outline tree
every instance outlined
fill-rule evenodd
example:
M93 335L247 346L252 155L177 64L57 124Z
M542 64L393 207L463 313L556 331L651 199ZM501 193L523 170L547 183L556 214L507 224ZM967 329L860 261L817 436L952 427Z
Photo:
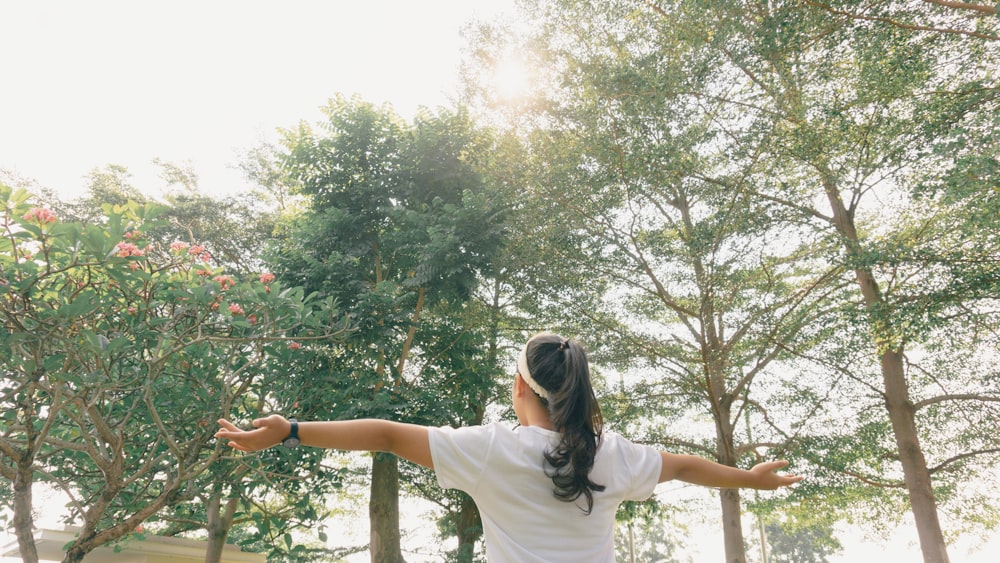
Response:
M776 563L828 563L828 556L832 555L841 549L841 543L834 537L832 527L828 525L816 524L787 526L777 522L768 522L765 526L767 540L770 544L769 561Z
M793 233L810 242L820 238L808 225L789 226L788 215L773 203L754 201L741 182L756 165L754 152L726 153L723 135L713 125L741 119L714 104L683 104L658 90L665 86L706 89L715 77L703 71L671 68L687 54L661 51L661 30L641 27L647 22L635 14L625 23L618 3L575 3L536 4L540 32L525 43L540 49L538 67L548 63L558 78L545 91L549 96L531 138L539 172L529 193L544 219L533 235L544 250L547 271L539 273L531 292L564 318L570 310L578 331L593 331L598 355L623 368L638 367L652 372L633 401L649 393L647 417L659 421L645 439L668 447L689 449L730 466L748 464L767 447L779 447L791 436L790 423L772 415L768 397L757 381L777 378L774 365L791 350L807 346L827 307L837 268L810 259L816 249L785 241ZM728 561L745 560L738 490L723 490L721 504ZM715 436L692 435L684 419L710 416ZM759 427L754 437L742 432L746 416Z
M970 403L992 421L996 414L996 393L976 390L982 379L926 369L934 361L913 361L941 348L931 343L945 329L992 334L997 319L990 297L996 286L996 214L963 207L972 200L991 210L995 201L996 148L995 19L980 17L994 8L959 2L893 2L862 6L847 2L638 2L566 3L541 1L527 4L539 25L521 50L539 46L534 66L556 70L538 89L550 94L539 104L527 135L553 139L544 149L542 192L557 204L545 209L551 218L568 209L580 219L552 228L545 247L562 250L564 263L573 263L576 248L587 258L630 257L648 273L653 295L704 330L692 331L709 372L757 373L738 358L798 357L829 373L829 379L861 389L865 419L853 437L827 436L828 444L848 445L864 469L844 467L838 446L818 448L814 461L836 465L867 483L906 487L927 561L947 559L930 476L939 479L938 495L955 489L948 466L989 466L997 447L965 421ZM761 302L733 300L767 288L753 284L755 270L778 291L782 272L791 280L829 282L828 300L816 310L831 326L789 323L790 332L755 332L747 318L793 321L792 309L767 310ZM614 312L627 314L625 322L581 306L588 321L614 327L648 319L651 300L621 301ZM642 350L647 343L683 381L685 347L643 336L623 350ZM587 289L631 287L642 287L609 266ZM843 364L814 352L846 337L844 346L861 341L877 359L844 349L837 353ZM762 415L761 402L717 388L706 396L741 400ZM741 237L770 232L776 244L759 248L741 243ZM743 339L743 326L751 337L743 346L710 346L721 335ZM741 557L738 533L727 534L729 559ZM670 261L689 260L694 268L664 274ZM558 286L567 299L559 304L585 303L580 294ZM939 463L929 465L923 453L930 437ZM966 352L977 353L984 339L968 336ZM830 396L821 386L809 391L817 401ZM880 448L882 436L894 443L889 453ZM798 444L819 445L796 431ZM758 210L756 222L738 210ZM666 397L691 392L684 386ZM497 33L482 35L497 44Z
M287 133L282 161L290 185L309 198L309 210L293 222L284 242L271 253L275 271L283 279L336 298L356 321L358 329L351 334L348 352L331 358L320 377L329 393L301 401L302 408L325 418L371 416L425 423L445 423L455 410L462 413L494 374L488 369L453 373L445 368L465 350L470 333L448 320L468 302L500 239L500 215L469 159L490 147L489 137L476 130L464 112L421 114L409 127L388 109L338 97L328 104L322 135L304 124ZM399 540L398 503L399 470L395 456L374 455L372 465L370 511L372 524L371 553L373 561L401 561Z
M295 352L288 347L289 338L326 338L340 330L331 301L308 300L300 290L285 290L268 275L242 282L204 264L204 248L177 241L168 248L147 242L145 231L155 225L156 207L132 203L104 208L105 223L65 223L46 207L32 206L29 193L0 186L0 201L4 202L0 273L2 289L0 342L9 352L0 361L5 378L0 397L5 412L0 433L0 472L13 485L15 526L23 559L37 562L31 528L31 484L38 480L60 488L72 498L68 518L83 524L79 537L67 549L64 561L79 561L94 548L120 540L157 512L191 498L190 484L223 456L222 447L213 440L215 418L250 405L259 395L260 367Z
M976 124L995 123L996 85L988 69L996 65L996 50L990 49L997 23L987 19L974 19L980 33L947 33L933 25L903 25L878 10L924 15L927 22L943 7L970 9L969 3L919 2L886 3L856 17L830 18L830 5L810 6L799 3L678 3L668 9L649 2L646 9L660 16L665 27L688 29L684 44L730 86L692 95L722 99L725 106L743 111L746 135L732 135L733 146L760 149L759 167L753 172L762 179L756 198L781 204L827 229L840 248L839 260L861 299L854 316L868 334L868 347L877 359L881 381L867 383L880 394L926 561L948 561L946 544L939 519L932 475L946 476L940 469L959 459L996 453L989 445L945 454L937 468L927 460L920 417L939 431L963 426L957 416L945 424L930 421L922 411L926 406L976 401L992 411L993 394L940 392L932 382L940 373L925 379L908 367L907 350L919 350L930 329L948 318L961 322L982 316L983 296L997 282L990 265L995 262L996 246L982 236L952 231L954 216L945 208L916 206L911 194L929 178L947 177L996 141L991 129ZM878 208L870 198L896 199L896 206ZM973 260L959 256L971 245L983 249ZM954 380L944 388L968 389L972 381ZM962 264L971 264L980 275L969 277ZM945 241L951 248L942 255L935 241ZM939 292L940 286L960 290Z

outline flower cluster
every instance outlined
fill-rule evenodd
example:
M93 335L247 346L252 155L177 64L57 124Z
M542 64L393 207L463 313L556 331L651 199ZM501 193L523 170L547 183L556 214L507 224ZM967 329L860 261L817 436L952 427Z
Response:
M211 254L201 245L191 245L187 250L188 254L192 256L197 256L200 261L204 262L208 262L211 258Z
M127 242L120 242L116 245L117 251L117 255L120 257L143 256L145 255L145 250L141 249L135 244Z
M29 222L36 223L41 225L55 223L58 219L54 212L48 209L36 207L30 209L23 217L24 220Z
M268 293L271 291L270 284L276 279L274 273L266 272L261 274L259 278L260 282L265 285L265 292Z
M227 275L215 275L212 280L220 284L222 290L224 291L234 286L236 282L231 276Z

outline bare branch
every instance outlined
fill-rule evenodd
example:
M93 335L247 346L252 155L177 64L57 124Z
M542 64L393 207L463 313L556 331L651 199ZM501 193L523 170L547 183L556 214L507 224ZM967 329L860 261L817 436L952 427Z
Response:
M928 469L929 473L933 475L935 473L944 470L949 465L964 459L981 455L993 454L1000 453L1000 448L989 448L991 449L976 450L956 455L943 461L935 466Z
M995 41L1000 40L1000 36L984 33L959 29L937 27L903 23L886 17L878 16L873 16L836 9L829 5L822 2L806 0L805 4L828 12L832 14L844 16L852 19L885 23L897 27L914 31L926 31L947 34L958 34L986 40ZM929 3L945 6L954 4L958 7L970 9L975 5L979 10L988 9L995 13L995 9L984 6L980 6L962 2L947 2L943 0L923 0Z
M945 7L978 12L984 15L997 15L998 13L996 5L992 6L952 0L922 0L923 2Z
M1000 397L987 395L968 393L966 394L955 394L941 395L918 401L914 403L914 409L918 410L927 406L947 401L962 401L966 400L988 402L1000 402Z

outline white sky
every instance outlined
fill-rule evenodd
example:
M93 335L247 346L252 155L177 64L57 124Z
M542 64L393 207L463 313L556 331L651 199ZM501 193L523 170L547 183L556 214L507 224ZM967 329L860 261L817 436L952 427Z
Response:
M233 0L148 2L98 0L21 2L0 0L0 167L65 194L79 193L90 170L112 163L128 166L140 191L155 190L164 187L152 158L194 166L205 192L235 191L246 184L234 167L244 150L274 136L275 129L321 118L317 108L337 93L356 94L373 103L390 102L403 117L411 117L418 107L446 105L457 90L463 26L469 21L514 15L514 0L318 0L274 2Z

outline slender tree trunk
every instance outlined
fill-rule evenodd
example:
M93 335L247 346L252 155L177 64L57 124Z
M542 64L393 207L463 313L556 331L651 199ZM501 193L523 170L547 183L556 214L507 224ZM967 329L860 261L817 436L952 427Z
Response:
M13 481L14 509L13 521L16 537L18 541L20 556L25 563L38 563L37 547L33 536L32 497L32 488L33 476L31 463L18 462L15 468L16 473Z
M371 525L370 532L370 554L372 563L405 563L402 555L399 522L399 505L398 501L399 485L398 459L394 455L378 453L373 456L369 512Z
M208 544L204 563L220 563L226 543L227 536L231 528L239 500L235 498L228 499L223 510L221 496L215 495L208 501L207 518Z
M873 343L879 354L883 378L885 404L892 427L925 563L949 563L947 548L938 517L930 474L923 454L915 419L915 409L909 396L903 357L903 345L880 290L873 272L866 267L855 270L856 278L867 308L872 314ZM833 212L834 225L843 238L849 257L859 257L861 247L853 216L844 204L837 185L821 167L824 187Z
M472 563L474 558L475 549L475 545L481 534L482 525L478 509L471 497L467 495L463 495L462 505L457 519L458 547L458 554L457 559L458 563Z
M742 526L740 493L738 489L721 489L720 494L726 563L746 563L746 557ZM727 405L722 404L719 408L717 423L718 454L719 462L729 466L736 466L735 451L733 445L733 429L730 420L730 411Z
M881 360L885 391L886 406L892 426L914 517L923 556L925 563L949 563L949 558L937 511L930 473L920 444L915 418L915 409L909 397L901 351L888 351L882 354Z
M739 489L720 489L720 498L722 513L724 537L724 544L727 563L746 563L746 558L741 517L740 494Z

